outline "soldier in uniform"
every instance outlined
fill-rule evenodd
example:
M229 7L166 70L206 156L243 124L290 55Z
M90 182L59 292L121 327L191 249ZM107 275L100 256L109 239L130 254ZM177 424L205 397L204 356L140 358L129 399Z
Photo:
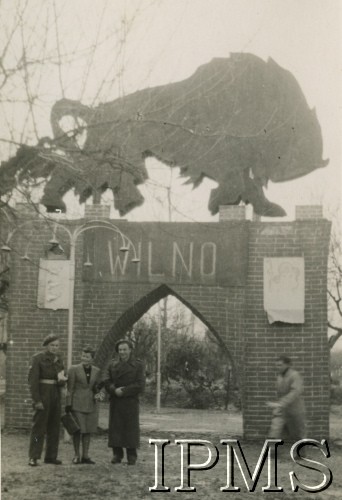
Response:
M128 340L122 339L116 343L115 349L119 356L119 361L113 360L108 367L103 384L110 397L109 430L109 435L108 446L113 449L113 456L112 463L116 464L121 462L123 458L123 448L126 448L127 458L128 465L135 465L137 458L137 449L140 443L139 414L139 396L143 391L145 383L145 377L143 363L139 360L134 358L132 354L132 345Z
M29 385L34 408L33 423L31 431L29 450L29 465L34 466L38 465L37 460L41 458L44 442L45 434L46 438L45 463L58 465L62 463L57 457L58 453L61 411L61 386L65 385L64 367L62 359L58 353L59 347L59 341L56 335L50 334L44 339L43 344L44 350L32 357L32 363L29 372Z

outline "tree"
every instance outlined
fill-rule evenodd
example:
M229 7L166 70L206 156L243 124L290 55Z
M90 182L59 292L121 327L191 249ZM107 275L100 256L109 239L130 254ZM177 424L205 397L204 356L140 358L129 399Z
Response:
M87 21L78 10L80 2L59 2L55 0L2 0L0 6L0 161L0 246L5 245L8 233L19 224L14 202L23 201L42 217L48 218L42 206L38 203L42 189L47 186L47 208L53 212L57 205L49 187L51 177L58 181L71 175L72 182L63 193L59 193L60 198L72 184L76 186L76 194L83 194L82 202L91 194L84 188L85 178L81 178L83 164L88 164L86 187L92 186L97 190L99 180L96 157L89 167L89 159L77 146L82 139L82 124L78 119L64 124L66 133L59 138L59 142L52 137L50 119L51 110L55 102L67 96L78 99L84 99L90 106L125 93L124 79L126 60L126 43L141 13L148 10L153 0L129 6L125 2L105 3L92 3L91 7L97 14L90 18L91 26L84 26ZM8 307L6 294L9 284L8 259L3 255L0 262L0 309L6 313ZM72 161L64 146L69 145L77 149L77 162ZM104 169L103 176L108 177L111 173L110 161Z
M52 187L59 188L62 182L64 191L58 193L59 198L74 185L83 202L89 195L89 188L104 190L104 178L114 177L116 189L118 184L118 170L111 157L107 155L101 182L97 165L100 160L103 165L103 158L81 154L80 142L84 131L83 125L77 118L66 123L64 132L57 142L51 135L50 115L54 102L67 96L83 100L93 105L125 93L124 76L126 68L126 43L141 13L148 10L153 1L129 5L120 1L111 6L107 2L92 7L96 13L91 19L86 36L78 37L85 28L86 19L77 11L79 2L61 3L54 0L42 1L2 0L1 5L0 46L3 47L0 57L1 122L0 155L2 162L0 169L0 195L2 208L10 206L13 199L23 198L30 202L35 202L37 190L47 185L48 207L52 212L56 203L57 194L53 197L49 188L52 177ZM76 161L71 161L70 154L76 153ZM69 155L64 152L69 148Z
M199 324L194 328L191 312L177 300L169 300L167 310L168 322L162 321L162 361L161 365L162 395L163 405L168 401L183 406L196 408L228 407L227 393L231 388L227 386L227 357L221 346L209 332L203 327L199 332ZM148 400L155 397L157 362L157 334L158 328L157 317L153 311L144 315L133 327L127 336L134 344L135 355L145 361L148 382L145 396ZM165 310L163 309L162 320L165 320Z
M329 347L331 350L342 335L342 252L341 230L340 219L340 211L338 210L333 218L332 231L329 254L328 273L328 326L334 333L329 336L328 341Z

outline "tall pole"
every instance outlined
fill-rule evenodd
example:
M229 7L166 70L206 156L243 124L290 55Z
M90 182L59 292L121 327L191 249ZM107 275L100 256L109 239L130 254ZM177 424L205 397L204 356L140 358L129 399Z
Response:
M157 377L156 398L156 404L157 412L160 412L161 387L161 309L160 302L158 302L158 325L157 346Z
M70 239L70 254L69 285L69 291L68 326L67 351L67 370L71 367L72 363L73 345L73 329L74 307L74 297L75 275L76 244L76 240L77 238L76 233L72 234L69 233ZM64 442L69 442L71 438L68 432L64 428Z
M67 361L67 366L69 369L72 364L73 336L73 330L74 308L74 298L75 276L75 268L76 246L76 232L70 237L70 263L69 286L69 298L68 321L68 338Z

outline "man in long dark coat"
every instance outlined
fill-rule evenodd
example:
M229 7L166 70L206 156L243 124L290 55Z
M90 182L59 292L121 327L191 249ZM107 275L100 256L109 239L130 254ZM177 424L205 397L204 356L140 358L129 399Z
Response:
M120 463L123 458L123 448L126 448L128 465L135 465L137 458L137 449L140 444L139 413L139 395L143 392L145 381L144 367L141 361L136 359L132 355L132 345L128 340L122 339L116 343L115 349L119 356L119 361L113 360L108 367L104 382L104 386L110 396L109 429L109 435L108 446L113 449L113 456L112 463Z

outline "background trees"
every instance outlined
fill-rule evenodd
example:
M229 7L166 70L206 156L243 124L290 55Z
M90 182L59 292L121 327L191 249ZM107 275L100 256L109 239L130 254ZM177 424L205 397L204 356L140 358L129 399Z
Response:
M239 397L232 370L227 354L210 331L179 301L169 295L161 311L161 343L162 347L161 364L161 401L163 405L191 408L228 408L228 404L233 403L239 407ZM157 346L158 317L155 308L140 319L133 327L128 336L134 344L136 356L144 360L147 374L147 386L145 394L145 400L153 404L156 396Z
M66 166L70 166L64 156L55 153L50 124L50 111L55 101L66 96L85 101L91 106L124 93L124 73L126 62L126 42L141 12L147 12L152 2L136 3L127 7L125 2L119 1L115 3L115 8L106 2L88 5L94 12L87 16L81 14L82 2L64 2L33 0L4 0L1 5L0 45L2 49L0 56L0 105L1 109L0 128L0 157L2 162L12 159L11 168L0 168L0 182L1 208L11 206L12 199L36 202L42 186L48 176ZM72 118L64 124L66 132L78 128L78 124Z
M342 335L342 251L341 224L341 214L339 209L332 218L333 221L330 247L328 269L328 303L329 307L328 326L332 332L328 340L330 349L332 349L338 341Z

